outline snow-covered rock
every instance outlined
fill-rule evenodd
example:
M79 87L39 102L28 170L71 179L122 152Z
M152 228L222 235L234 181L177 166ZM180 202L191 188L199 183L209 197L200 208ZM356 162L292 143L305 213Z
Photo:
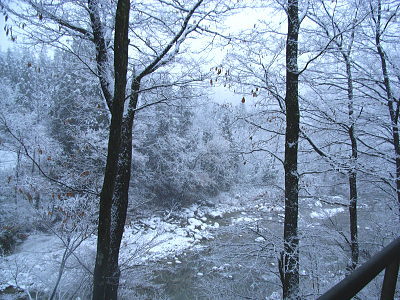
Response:
M268 300L280 300L281 298L280 294L278 293L280 292L273 292L271 295L266 297L265 299Z
M338 207L340 208L327 208L320 211L314 211L310 213L310 216L311 218L324 219L332 217L339 213L344 211L344 208L342 207Z
M199 229L203 223L203 222L195 218L190 218L188 219L189 227L191 227Z
M222 211L216 210L211 210L213 211L209 211L207 214L210 218L215 219L219 219L223 218L224 213Z

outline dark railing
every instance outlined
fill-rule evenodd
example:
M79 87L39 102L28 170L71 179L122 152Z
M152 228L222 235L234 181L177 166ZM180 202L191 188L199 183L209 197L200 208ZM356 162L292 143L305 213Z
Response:
M385 273L381 293L381 300L385 300L394 299L395 291L399 268L400 256L400 236L358 268L354 270L351 274L344 279L318 298L320 300L341 300L350 299L353 297L371 281L385 268Z

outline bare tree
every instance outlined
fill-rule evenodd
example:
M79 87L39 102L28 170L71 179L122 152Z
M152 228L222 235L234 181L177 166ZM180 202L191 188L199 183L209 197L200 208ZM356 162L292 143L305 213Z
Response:
M399 13L400 8L399 4L395 4L384 24L382 24L382 1L378 0L374 6L374 1L370 1L371 18L373 22L375 31L374 33L375 39L375 46L380 60L382 73L384 90L386 94L386 98L391 124L392 142L394 149L395 162L396 168L395 177L396 189L399 213L399 219L400 217L400 144L399 121L399 116L400 106L399 99L395 98L390 77L388 63L387 55L383 46L383 42L382 37L390 24ZM397 76L399 78L398 73Z
M337 58L339 63L344 65L345 69L345 86L334 80L331 83L326 77L323 81L319 82L318 77L313 80L318 82L318 86L328 86L334 89L345 90L347 98L347 108L348 122L339 124L348 135L351 152L348 162L343 163L347 171L349 186L349 203L350 229L351 267L353 269L357 266L359 255L357 220L357 201L358 197L357 186L358 158L359 152L358 147L356 123L359 115L355 108L352 51L357 27L363 19L359 14L359 3L355 2L343 7L337 7L338 3L330 7L323 2L320 2L323 16L319 16L317 11L313 9L313 12L307 16L319 27L326 38L332 41L329 51L333 56ZM355 11L351 16L351 20L347 22L339 18L343 18L344 10L350 8ZM326 158L332 163L336 160L329 153L325 153L319 148L316 153ZM326 117L327 112L322 112L322 118ZM334 119L328 116L325 120L329 121ZM317 147L313 142L314 149ZM310 142L312 141L307 137Z
M116 299L120 275L118 265L119 251L126 218L132 155L132 129L136 112L149 105L138 106L140 92L156 88L158 84L150 75L175 61L189 35L201 30L200 23L210 21L217 21L218 17L232 9L229 1L209 1L199 0L184 4L173 1L156 0L151 3L136 3L131 8L129 0L119 0L116 6L112 3L98 0L78 1L69 6L64 2L24 0L19 9L5 1L0 2L2 8L16 19L20 34L37 43L50 44L56 47L72 52L66 39L67 36L92 44L95 48L95 59L80 57L81 61L89 67L98 77L105 101L111 116L109 131L108 150L103 186L100 195L97 254L94 275L93 299ZM201 80L201 75L191 75L186 81ZM128 77L128 69L133 70ZM129 59L128 53L133 53ZM114 35L114 41L110 38Z

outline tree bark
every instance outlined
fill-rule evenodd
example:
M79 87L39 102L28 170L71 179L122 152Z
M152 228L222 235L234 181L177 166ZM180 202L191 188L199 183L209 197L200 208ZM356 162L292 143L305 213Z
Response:
M112 209L112 219L113 225L111 228L111 238L108 276L110 279L110 286L106 293L106 299L117 299L120 274L118 263L121 242L124 230L128 205L129 185L131 173L132 155L132 146L133 134L132 130L135 113L137 107L140 84L138 80L134 79L132 85L129 107L127 115L124 117L122 125L122 134L121 147L119 156L118 171L115 186Z
M358 198L357 185L357 172L356 168L358 156L358 151L357 140L355 131L354 104L353 84L351 68L351 64L349 56L351 46L349 46L348 54L342 51L342 55L345 61L346 67L347 85L348 107L349 125L348 132L351 143L351 157L348 177L349 179L349 208L350 230L351 264L351 269L355 269L358 263L359 253L357 219L357 202Z
M129 0L119 0L117 6L115 25L114 52L115 87L113 100L111 110L111 120L108 144L108 152L105 171L104 180L100 196L97 250L93 283L93 300L97 300L106 299L106 293L112 285L112 281L107 277L110 269L110 244L111 238L110 234L112 225L111 218L112 201L118 168L118 161L120 150L122 126L123 112L125 99L128 57L128 33L130 2ZM94 6L98 4L93 0L89 0L89 8L91 1Z
M358 197L357 186L357 172L352 165L349 174L349 188L350 192L349 215L350 221L351 253L351 269L355 269L358 263L359 256L358 233L357 222L358 224L357 217L357 201ZM351 140L352 152L352 160L357 160L357 143L356 139L354 135L354 129L352 124L349 130L349 135Z
M300 116L298 98L298 66L297 62L298 54L298 36L300 24L298 13L298 0L288 0L288 6L287 10L288 20L288 31L286 45L286 95L285 99L286 109L285 155L284 167L285 169L285 218L284 225L283 286L283 299L295 299L299 297L299 258L298 217L298 197L299 189L298 184L299 180L298 171L298 148Z
M93 41L96 47L96 53L97 71L102 91L108 107L111 111L111 106L113 96L112 95L110 87L110 83L107 77L107 69L109 68L108 61L108 56L106 44L104 36L103 28L101 20L98 6L98 2L95 0L88 0L88 4L89 12L93 34Z

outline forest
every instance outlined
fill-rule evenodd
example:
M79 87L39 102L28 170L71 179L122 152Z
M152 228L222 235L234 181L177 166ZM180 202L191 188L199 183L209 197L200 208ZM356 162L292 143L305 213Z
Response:
M369 260L400 236L400 2L396 0L67 0L0 0L1 24L4 31L0 41L0 299L271 299L316 299ZM356 295L354 299L377 299L381 296L383 271ZM400 281L398 276L393 300L400 297Z

